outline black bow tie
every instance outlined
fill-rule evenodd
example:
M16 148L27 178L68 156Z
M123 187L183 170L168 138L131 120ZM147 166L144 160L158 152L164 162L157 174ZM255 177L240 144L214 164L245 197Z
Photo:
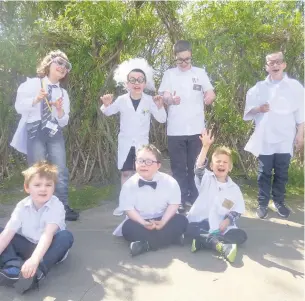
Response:
M145 181L141 179L140 178L138 183L139 187L144 187L142 186L147 185L153 188L154 189L156 189L157 185L157 182L155 181Z

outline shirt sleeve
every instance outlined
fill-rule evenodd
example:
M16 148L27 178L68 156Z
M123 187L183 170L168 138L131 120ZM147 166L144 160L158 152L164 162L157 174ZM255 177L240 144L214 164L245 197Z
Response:
M56 203L55 201L50 208L49 207L47 213L46 211L45 219L46 225L49 224L56 224L59 228L60 230L64 230L65 228L65 211L64 206L58 199Z
M206 168L208 164L208 160L206 157L205 161L202 166L197 166L196 162L195 165L194 169L195 179L195 183L199 185L197 186L200 186L201 182L206 170Z
M59 126L62 127L66 126L68 124L69 120L70 106L70 102L69 97L67 91L63 89L63 103L64 115L60 118L56 117ZM56 113L57 115L57 112Z
M181 204L181 191L178 182L173 178L169 179L171 180L169 187L168 185L169 193L169 199L168 203L169 205L176 204Z
M157 105L154 102L152 98L151 99L151 104L150 109L152 114L156 120L160 123L165 123L167 118L167 115L164 106L161 107L163 108L158 109Z
M258 95L257 86L255 86L250 89L249 90L246 95L246 102L243 119L246 121L248 121L252 120L256 117L257 113L250 113L251 110L259 105L258 102Z
M110 116L115 114L119 112L120 110L121 99L119 96L113 103L106 107L105 108L104 104L103 104L100 109L104 115L105 114L106 116Z
M172 86L170 80L170 76L169 71L166 71L163 76L159 89L159 93L163 93L163 92L167 91L171 93L172 93Z
M124 183L121 190L119 198L119 208L124 211L133 210L135 209L135 201L134 197L135 195L136 194L132 193L132 183L129 183L128 181ZM136 189L136 187L133 188Z
M16 232L18 232L19 228L20 230L22 226L22 218L23 214L22 213L24 209L24 207L23 205L19 203L15 208L11 215L11 217L7 224L5 228L8 229L12 230Z
M304 123L304 87L298 82L297 81L296 96L298 103L298 108L295 112L294 114L295 120L297 125L303 123Z
M204 92L209 90L213 90L214 89L206 72L203 68L201 74L202 85L203 91Z
M40 85L40 80L39 78L35 78L33 79L29 79L25 82L20 85L17 91L16 101L15 104L15 108L17 112L18 113L22 115L27 115L37 110L38 107L40 107L40 102L34 105L35 106L32 105L33 101L38 94L39 93Z

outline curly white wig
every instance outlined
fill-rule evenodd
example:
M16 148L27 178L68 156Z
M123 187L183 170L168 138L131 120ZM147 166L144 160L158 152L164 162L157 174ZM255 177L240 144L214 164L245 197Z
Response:
M126 90L127 78L128 74L134 69L138 69L142 70L145 74L146 80L146 89L153 90L155 90L154 79L154 70L148 63L144 58L133 58L135 59L130 59L123 62L115 69L114 74L114 80L116 81L117 85L122 85Z

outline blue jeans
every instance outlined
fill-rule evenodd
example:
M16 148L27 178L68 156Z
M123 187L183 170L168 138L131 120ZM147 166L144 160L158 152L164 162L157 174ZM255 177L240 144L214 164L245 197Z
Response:
M258 168L258 186L259 190L258 195L258 202L260 206L267 207L270 199L271 192L275 204L283 204L286 190L285 189L288 179L288 172L291 156L289 153L277 153L270 155L259 155L258 160L259 163ZM272 179L273 175L273 182L271 186ZM274 170L274 174L272 173Z
M32 139L27 138L27 157L28 165L30 166L37 162L41 160L46 160L51 163L57 165L58 169L58 180L55 189L55 194L64 205L68 205L68 192L69 176L69 172L66 166L66 156L65 143L62 130L60 127L57 133L53 137L49 137L47 128L41 129L41 124L37 131L36 137ZM27 124L27 130L29 131L33 124Z
M30 258L37 245L31 242L24 237L16 233L15 235L10 243L0 256L1 262L2 267L9 266L13 266L21 268L24 261ZM74 240L72 233L67 230L63 230L58 232L54 235L53 240L49 248L45 254L38 268L46 275L52 267L54 265L60 261L65 255L68 250L72 247ZM4 229L0 227L0 233Z

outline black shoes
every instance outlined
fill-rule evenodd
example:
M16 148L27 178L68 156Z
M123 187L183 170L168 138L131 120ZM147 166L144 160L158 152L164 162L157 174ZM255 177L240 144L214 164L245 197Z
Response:
M147 241L135 241L130 243L130 248L131 256L133 257L139 255L148 251L149 251L149 245Z
M66 213L65 218L66 221L74 221L78 220L79 216L79 212L74 211L74 210L67 205L64 205Z
M268 208L264 206L259 206L256 212L256 215L261 219L265 219L268 215Z
M281 217L288 218L290 214L290 209L286 207L286 205L284 203L280 204L274 203L274 206L277 211L277 212Z

